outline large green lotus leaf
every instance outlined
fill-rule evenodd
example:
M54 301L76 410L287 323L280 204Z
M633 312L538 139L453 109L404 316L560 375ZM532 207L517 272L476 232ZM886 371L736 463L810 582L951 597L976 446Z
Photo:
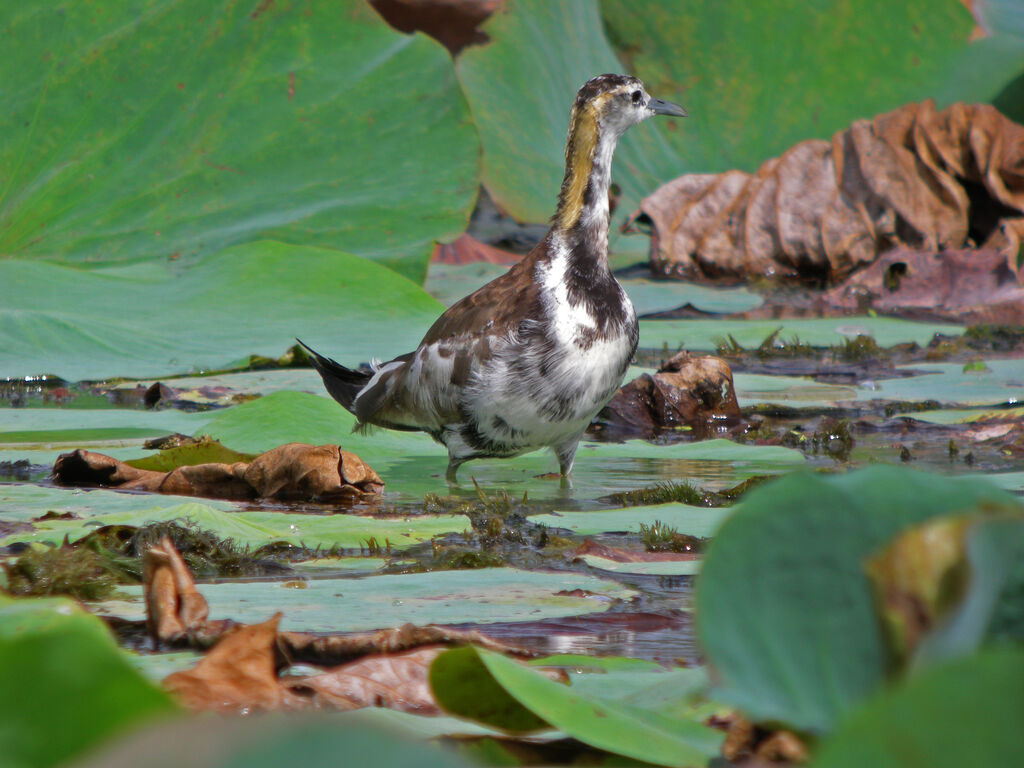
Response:
M781 328L779 336L784 342L796 336L803 342L816 346L838 345L859 335L870 335L880 347L912 342L925 345L938 333L957 337L963 333L962 326L942 325L879 317L850 317L846 318L822 318L767 320L702 319L692 320L657 320L641 321L639 347L647 349L659 349L666 346L673 351L681 347L691 350L714 350L718 342L730 335L744 348L757 348L770 334Z
M351 549L363 548L371 537L382 547L389 544L392 550L399 551L442 534L462 532L470 527L468 518L461 515L431 515L372 517L349 514L284 514L280 512L255 510L238 511L241 507L213 506L191 500L181 504L180 497L137 495L139 507L131 508L131 502L121 502L122 511L96 511L95 505L88 511L82 507L71 490L54 493L50 501L41 503L31 486L4 487L0 499L0 519L23 521L42 515L44 511L75 511L82 519L53 519L34 522L32 531L18 531L0 539L0 546L19 541L59 544L66 536L73 541L103 525L124 525L139 526L153 522L184 520L244 546L256 547L275 541L328 549L335 546ZM19 492L21 488L30 489L24 493ZM56 493L64 493L64 501ZM108 495L128 495L103 492Z
M382 261L420 282L434 240L456 236L465 225L478 185L478 140L446 50L423 35L404 36L391 29L361 0L312 0L299 4L185 0L135 0L88 5L35 0L3 5L0 26L6 31L0 66L5 73L5 106L0 123L0 254L87 262L179 258L185 262L236 243L267 237L300 244L326 245ZM302 273L311 268L298 257L291 268Z
M443 308L413 282L369 260L327 249L262 241L233 247L188 263L146 263L89 270L39 261L0 260L0 371L6 376L51 373L70 380L157 376L242 365L252 353L277 358L295 343L295 336L353 366L372 357L386 358L413 349Z
M530 517L531 522L569 530L578 535L591 535L603 533L639 533L641 524L650 525L656 521L660 521L686 535L701 537L711 537L732 512L731 508L709 508L690 506L679 503L668 503L659 505L630 507L622 509L583 511L562 511Z
M695 172L719 172L734 168L750 171L805 138L826 139L855 120L893 109L909 101L936 95L950 55L965 48L973 23L969 12L956 0L869 0L855 4L844 0L698 0L681 4L678 0L656 0L641 5L623 0L603 0L602 10L611 40L632 69L659 97L684 103L692 117L666 136Z
M986 651L926 670L874 698L859 708L842 724L833 737L823 742L813 765L817 768L959 768L963 766L1012 766L1024 764L1024 741L1020 737L1019 725L1024 717L1024 652L1016 648Z
M1024 364L1018 359L1003 360L987 360L983 371L964 371L964 363L924 363L904 366L909 369L918 371L923 375L906 378L885 379L876 382L870 397L911 401L935 400L944 404L971 406L1017 404L1024 401Z
M638 278L624 278L619 281L631 300L638 315L643 315L676 309L688 304L706 312L724 313L743 312L754 309L763 303L763 297L743 287L729 288L717 288L675 280L657 281Z
M0 744L4 765L20 768L43 768L61 764L135 725L179 711L169 697L132 668L101 621L79 609L70 599L21 599L0 604L0 687L6 694L0 698Z
M1014 497L980 478L946 478L884 464L832 477L797 472L749 493L721 528L707 550L697 592L698 640L719 684L718 696L758 720L781 722L798 729L821 733L833 729L839 717L881 685L888 665L886 649L863 562L899 531L934 516L969 511L982 502L1016 504Z
M257 714L234 718L207 717L184 718L139 731L79 763L75 768L180 768L278 768L285 765L308 766L334 766L351 762L365 768L470 768L470 764L452 750L427 742L428 738L454 732L465 734L471 729L451 718L431 718L376 708L325 714ZM494 733L477 728L470 735Z
M263 621L279 610L283 612L282 629L298 631L337 632L359 631L398 626L408 622L419 624L445 624L529 621L606 611L614 600L630 600L637 593L614 582L569 572L526 571L513 568L479 569L333 579L311 579L298 589L295 582L224 582L197 586L210 605L210 616L252 623ZM96 604L97 611L134 618L145 614L140 587L126 587L130 601L110 601Z
M626 72L605 39L596 0L570 0L554 3L543 0L507 0L483 27L491 42L466 49L455 64L484 147L483 181L496 203L519 220L544 223L553 214L564 169L564 149L570 108L577 90L586 80L598 74ZM615 220L631 212L644 196L685 169L665 137L666 126L649 123L631 128L619 143L611 178L622 190ZM668 98L655 89L652 96Z
M694 720L670 717L657 709L594 695L559 683L509 658L479 648L467 647L448 651L437 658L431 666L430 683L435 696L443 708L452 713L515 732L553 727L591 746L648 763L669 766L704 766L718 753L724 735Z

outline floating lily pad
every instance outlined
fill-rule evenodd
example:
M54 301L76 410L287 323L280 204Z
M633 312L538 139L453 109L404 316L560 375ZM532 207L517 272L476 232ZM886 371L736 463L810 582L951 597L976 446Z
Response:
M676 503L631 507L622 509L576 512L560 512L531 516L531 522L569 530L578 535L591 535L603 533L639 533L641 524L650 525L658 519L682 534L700 537L711 537L732 512L731 507L711 508L697 507Z
M871 335L879 346L890 346L900 343L915 342L924 346L938 333L953 336L960 336L964 330L961 326L941 325L878 317L850 317L771 320L730 320L726 319L672 320L653 320L640 322L640 348L659 349L666 344L671 352L681 347L691 350L715 350L718 341L730 335L744 348L756 348L773 332L781 328L780 337L787 340L795 335L802 341L815 346L826 347L839 344L858 335Z
M899 414L899 415L930 423L950 425L955 424L969 424L985 419L1014 420L1024 418L1024 408L986 409L982 408L964 409L955 408L929 411L919 411Z
M296 335L325 353L355 365L374 356L385 358L412 349L444 308L411 281L373 262L332 250L263 241L234 247L196 260L185 268L172 263L148 263L88 270L38 261L0 260L0 368L7 376L52 373L69 380L159 376L247 365L250 354L278 357L294 344Z
M757 720L780 722L801 730L824 732L833 729L840 717L881 686L890 663L862 562L895 534L912 525L939 515L970 511L983 502L1014 504L1014 498L981 478L948 478L877 464L866 469L829 477L797 472L749 492L707 548L697 592L698 639L718 682L717 696Z
M139 0L96 7L35 1L3 6L0 21L5 37L0 66L7 73L0 167L6 168L0 211L0 253L86 262L178 259L185 263L233 244L268 237L299 244L327 245L386 262L420 281L435 238L455 237L464 226L478 188L478 141L448 53L431 38L395 33L361 0L291 6L189 0L156 6ZM39 307L43 312L74 308L54 285L53 300ZM115 347L130 339L109 337L121 324L91 325ZM179 320L172 296L162 296L158 306ZM51 317L51 331L83 325L75 314L66 325ZM292 272L318 274L298 254ZM146 375L121 369L121 375Z
M282 541L311 548L330 548L334 546L353 549L363 548L372 537L382 548L388 545L397 551L446 533L462 532L470 527L468 518L461 515L435 515L372 517L347 514L303 514L256 510L238 511L241 507L217 502L200 503L192 500L181 503L181 497L166 497L143 494L120 494L104 491L90 491L85 497L102 494L90 507L83 506L76 495L81 491L36 488L32 486L0 486L0 519L27 521L49 510L59 512L74 511L81 519L53 519L34 522L32 530L16 532L0 539L0 546L19 541L58 544L67 536L74 541L100 526L111 525L141 526L148 523L181 519L242 545L257 547L273 541ZM124 497L125 501L117 500L121 511L104 511L103 502L117 496Z
M555 3L538 0L506 0L483 27L491 42L464 50L455 64L483 144L483 181L494 200L517 220L545 222L553 214L564 168L564 148L570 108L579 86L594 75L627 71L607 44L596 0L571 0ZM623 190L615 218L616 222L636 208L642 197L685 169L664 135L667 128L652 121L633 127L619 142L611 178ZM652 96L665 98L652 84Z
M935 400L941 403L969 406L980 405L1018 404L1024 401L1024 363L1019 359L985 361L986 371L964 371L963 363L924 363L905 366L910 369L920 371L923 375L910 378L878 380L873 396L877 398L908 401Z
M319 766L336 764L341 756L357 755L361 768L472 768L466 759L453 751L428 742L429 738L451 733L474 735L494 735L493 731L455 722L453 718L425 717L376 707L346 712L259 715L248 717L203 717L181 718L140 730L90 756L86 762L75 762L81 768L135 768L139 766L187 765L205 768L277 768L283 765Z
M693 117L665 136L696 172L719 172L734 168L750 171L805 138L826 139L852 122L937 93L950 56L966 47L973 23L969 12L956 0L906 0L895 5L885 0L871 0L855 4L832 0L809 5L799 0L707 0L682 4L674 0L657 0L639 6L626 0L603 0L602 11L609 35L634 74L646 79L653 93L685 104Z
M588 565L594 568L614 573L646 575L685 576L692 576L699 573L701 565L700 559L641 562L621 562L594 555L584 555L580 558Z
M628 600L636 593L614 582L567 572L524 571L512 568L491 568L465 571L440 571L403 575L384 575L361 578L315 579L304 582L304 588L287 587L284 582L227 582L197 585L210 606L210 616L252 623L263 621L279 610L283 612L282 630L329 632L359 631L398 626L407 622L445 624L531 621L607 610L616 600ZM136 618L144 613L140 588L128 587L124 591L134 598L131 602L111 602L96 604L96 610Z
M779 376L759 374L735 373L734 384L738 403L741 408L763 403L778 404L794 407L811 407L834 406L841 403L851 403L856 400L863 399L863 392L857 388L819 383L808 377Z

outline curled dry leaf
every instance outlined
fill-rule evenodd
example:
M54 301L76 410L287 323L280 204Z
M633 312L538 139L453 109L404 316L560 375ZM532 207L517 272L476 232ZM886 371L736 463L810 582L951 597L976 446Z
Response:
M383 707L423 715L438 715L440 711L429 686L428 674L431 663L446 647L432 646L395 654L373 655L317 675L287 680L284 685L290 690L303 692L316 707L346 710L368 707Z
M213 463L179 467L167 473L135 468L102 454L81 450L63 454L55 462L53 476L58 484L75 486L99 486L201 497L243 500L261 497L292 500L296 499L329 502L350 500L380 493L385 485L377 473L357 456L334 445L314 446L289 442L257 456L251 463L238 462L233 464Z
M598 420L610 430L651 435L659 430L688 426L703 435L722 425L738 421L741 415L736 396L730 367L724 360L711 356L692 356L683 350L663 364L654 375L644 374L620 388L598 416Z
M192 576L180 554L169 539L165 536L160 544L147 550L143 558L143 589L147 612L147 628L155 643L175 641L203 627L208 617L208 604L196 588Z
M797 144L781 156L767 161L753 174L733 170L722 174L690 174L671 180L645 199L633 219L645 217L652 225L651 265L660 274L700 280L719 279L742 281L765 276L800 282L839 281L895 246L935 252L979 244L1012 259L1014 273L1023 230L1021 222L1024 214L1024 130L989 105L954 104L938 113L930 100L857 122L828 141L810 140Z
M281 684L277 675L277 628L281 617L279 613L262 624L234 627L219 640L192 669L173 673L163 680L164 687L178 697L182 704L192 711L214 711L243 713L254 710L292 710L308 708L308 701L294 694Z

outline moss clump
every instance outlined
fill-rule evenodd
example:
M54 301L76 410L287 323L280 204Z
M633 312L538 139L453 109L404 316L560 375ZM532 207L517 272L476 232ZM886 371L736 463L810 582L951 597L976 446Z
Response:
M504 566L505 562L504 558L493 552L459 546L448 546L438 545L433 548L433 557L430 566L431 570L454 570L475 569Z
M1000 325L976 325L967 327L963 335L964 342L969 348L1002 352L1014 350L1024 345L1024 327L1020 326Z
M112 595L118 584L136 580L131 573L125 571L118 562L92 549L65 544L56 548L27 550L12 563L4 563L3 568L7 578L6 592L19 596L41 596L64 595L87 601L102 600Z
M640 523L640 534L646 550L652 552L696 553L703 549L705 540L698 537L678 533L676 529L656 519L651 525Z
M714 507L727 506L733 503L747 491L767 480L770 476L754 476L736 486L718 491L714 491L698 488L687 482L679 482L669 481L638 489L608 495L604 500L623 506L647 506L675 502L695 506Z
M609 495L607 499L613 503L625 506L641 506L654 505L674 502L687 504L693 506L713 506L708 503L710 494L699 489L687 482L668 481L639 489Z
M187 522L169 520L140 527L120 525L99 528L76 542L49 549L33 548L25 551L13 562L2 565L7 576L7 592L17 595L67 595L84 600L97 600L107 598L118 584L132 584L142 582L142 554L166 536L171 539L193 574L201 578L269 575L291 573L289 561L330 555L277 542L252 550Z
M859 362L867 360L879 360L887 357L886 351L879 347L873 337L866 335L858 334L855 338L845 338L842 344L833 347L834 357L845 362Z

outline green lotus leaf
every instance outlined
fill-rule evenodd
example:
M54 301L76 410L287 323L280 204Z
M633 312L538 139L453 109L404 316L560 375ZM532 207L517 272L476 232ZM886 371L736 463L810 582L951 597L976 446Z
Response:
M421 282L434 240L454 237L463 229L477 192L479 144L448 53L424 35L405 36L392 30L361 0L262 5L202 0L136 0L87 4L31 0L2 6L0 25L5 31L0 67L5 74L5 105L0 122L0 254L79 262L146 261L187 264L232 244L265 238L331 247L378 260ZM297 255L291 269L302 274L313 269ZM74 304L53 301L44 306L54 310ZM171 300L162 303L166 318L174 312Z
M639 6L627 0L603 0L602 11L610 39L633 73L645 80L653 94L685 104L692 117L665 137L694 172L720 172L735 168L751 171L805 138L827 139L853 121L893 109L909 101L938 96L950 56L966 48L973 23L970 13L956 0L907 0L895 4L885 0L850 3L843 0L825 0L811 4L797 0L701 0L684 3L673 0L655 0Z
M697 591L698 640L718 682L718 698L741 708L756 720L783 723L790 727L819 733L833 730L839 718L881 686L890 662L870 586L863 568L864 560L900 531L933 517L971 510L983 503L1016 505L1016 498L981 478L944 478L884 464L833 477L797 472L749 492L707 548Z
M5 766L42 768L66 764L70 759L124 731L156 718L169 716L180 711L167 695L132 668L101 621L79 609L71 599L15 599L0 602L0 686L8 694L0 698L0 748Z
M655 765L688 767L705 765L718 754L723 735L695 720L667 716L656 707L647 708L642 701L621 701L574 690L508 658L479 648L467 647L448 651L437 658L431 666L430 681L433 692L443 708L454 714L515 732L528 732L546 727L554 727L591 746ZM674 680L681 699L685 693Z
M926 670L870 700L851 714L833 736L824 742L813 764L814 768L957 768L961 766L1008 766L1024 764L1024 744L1019 736L1019 725L1024 715L1024 653L1016 648L986 651Z

